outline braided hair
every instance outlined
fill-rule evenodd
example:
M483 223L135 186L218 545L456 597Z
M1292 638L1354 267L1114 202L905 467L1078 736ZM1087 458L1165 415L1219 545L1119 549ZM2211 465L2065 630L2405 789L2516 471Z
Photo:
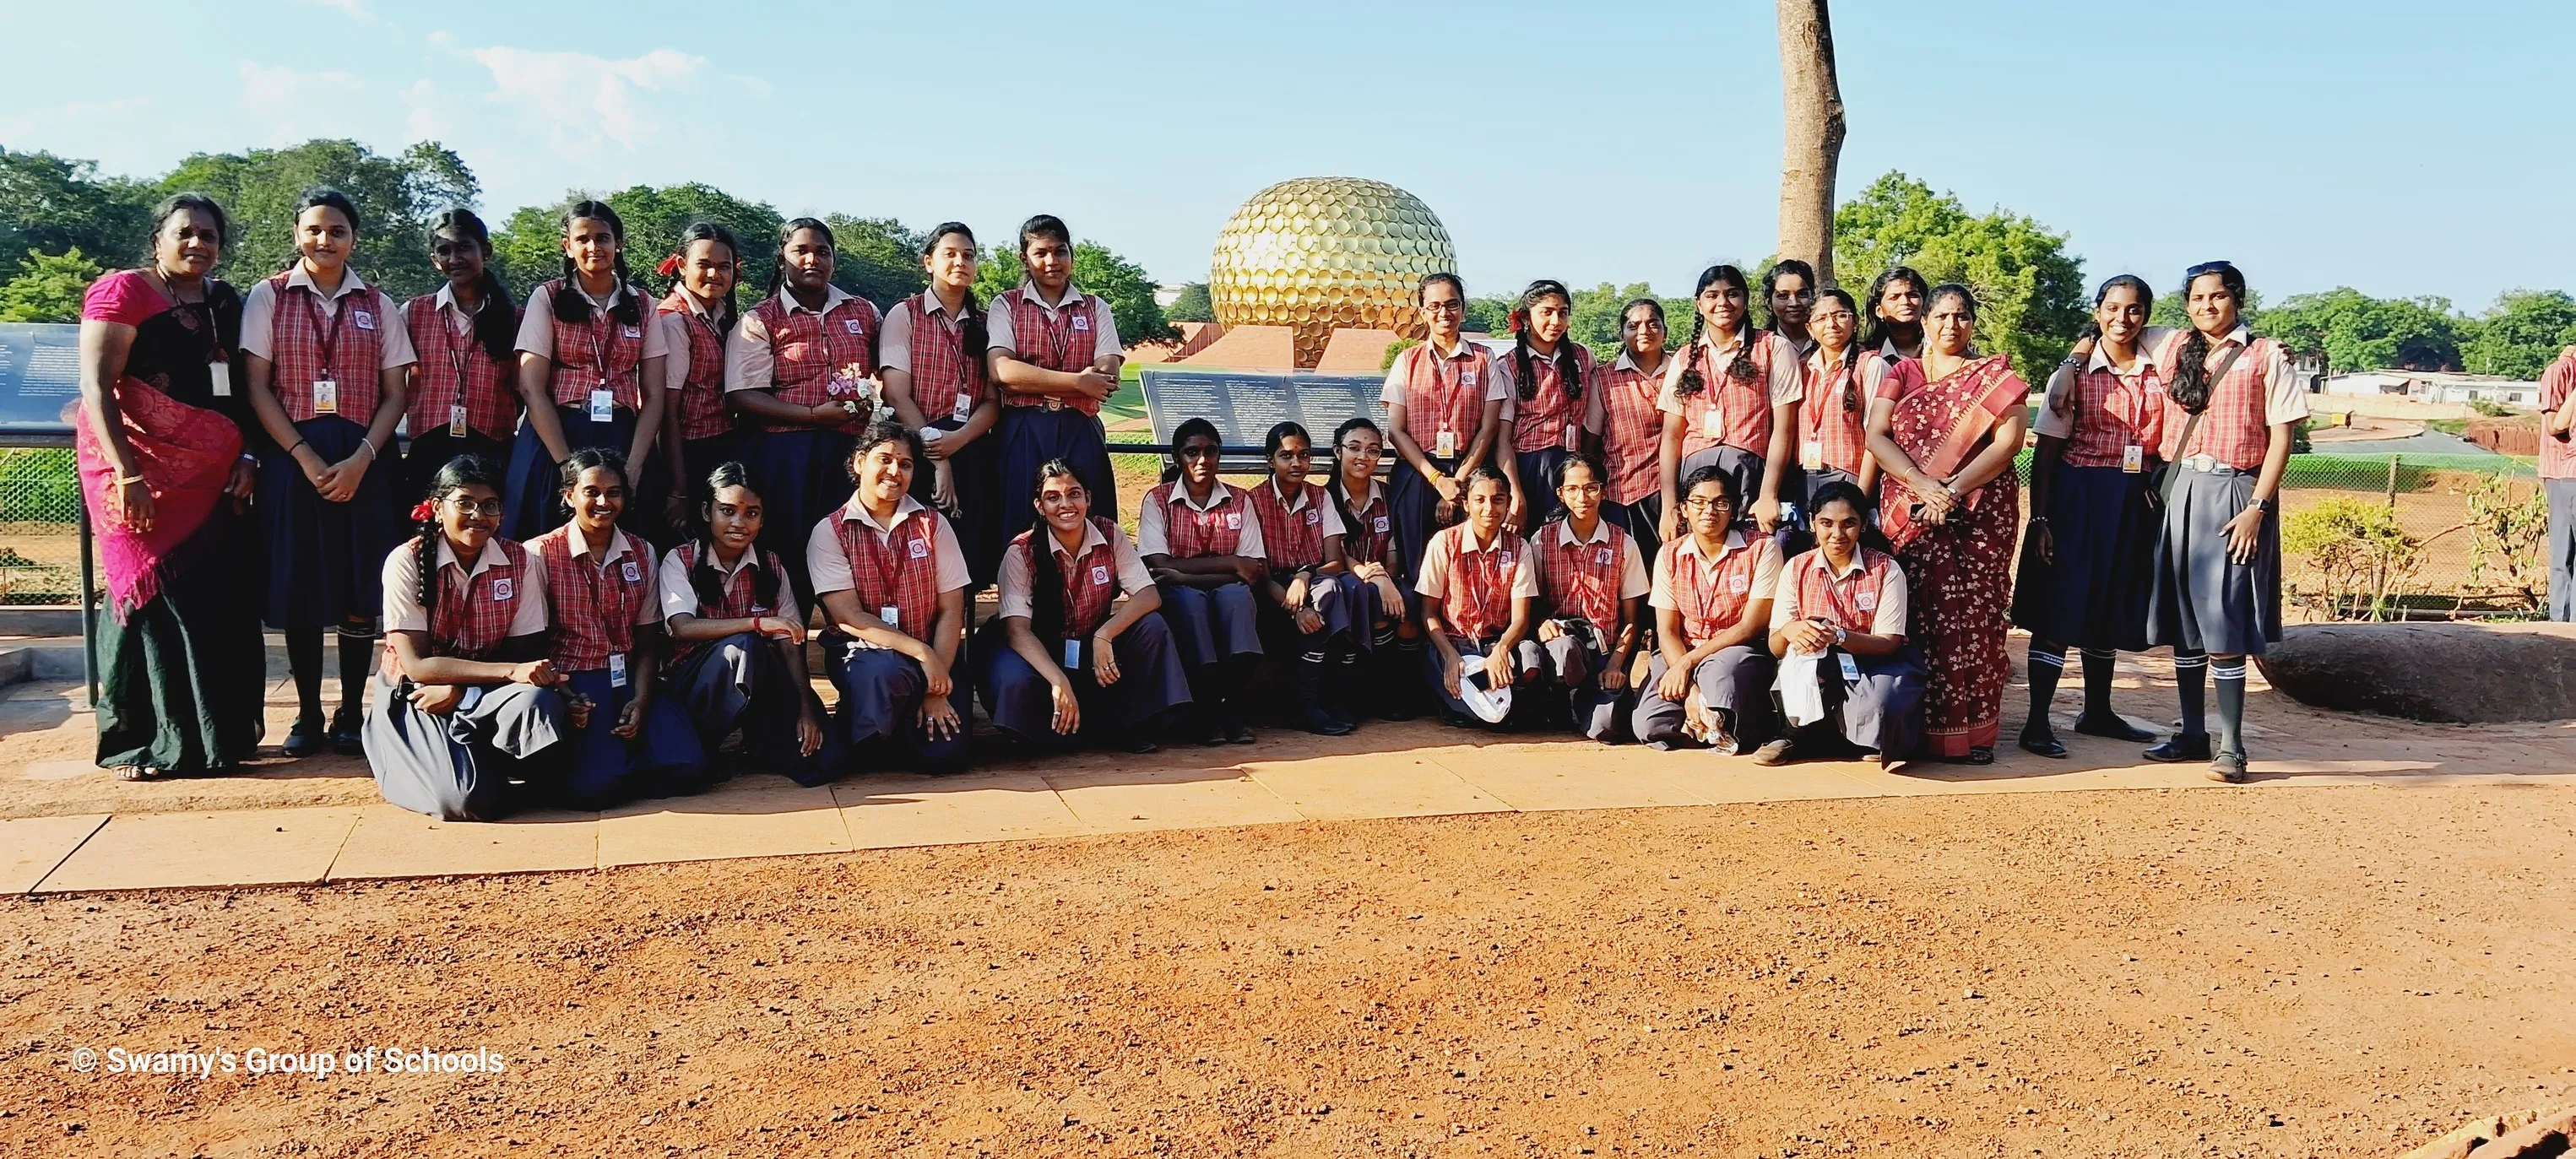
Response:
M582 220L606 222L617 245L614 267L615 284L610 292L616 303L610 309L610 316L626 326L641 325L640 293L629 271L625 247L625 234L622 219L613 207L601 200L583 199L570 206L563 215L563 234L568 239L575 223ZM558 320L574 323L588 323L593 305L585 293L566 292L553 295L553 316ZM570 253L566 252L561 261L561 274L566 291L579 291L579 271ZM616 295L619 288L627 291L621 296Z
M434 221L432 235L445 234L459 242L473 242L482 248L483 260L477 291L483 304L474 316L473 328L476 341L495 363L507 365L515 362L514 351L517 322L514 314L512 294L492 267L494 252L487 225L470 210L459 208L445 211Z
M1899 265L1889 268L1873 280L1868 297L1870 308L1867 316L1868 328L1862 341L1863 346L1873 349L1882 348L1891 337L1891 323L1880 314L1879 307L1888 286L1898 282L1908 283L1924 301L1923 310L1928 313L1932 289L1925 276L1908 266ZM1913 325L1919 342L1922 325L1919 317Z
M711 522L714 495L728 488L740 487L757 499L759 494L751 482L747 467L739 461L727 461L714 468L704 480L709 501L698 518L695 563L688 576L701 610L724 607L727 579L716 565ZM743 567L752 569L755 605L778 609L781 578L778 569L766 566L767 554L756 543L747 549Z
M2181 346L2172 382L2167 387L2167 393L2190 414L2200 414L2208 407L2216 384L2210 381L2207 361L2212 349L2210 340L2194 323L2188 330ZM2201 277L2216 276L2240 312L2248 290L2242 272L2228 262L2213 262L2194 267L2187 274L2184 291L2187 302L2191 288Z
M980 373L988 346L988 330L985 315L970 284L963 295L958 318L962 350L970 375ZM926 260L935 252L940 242L953 234L962 237L969 252L975 252L977 243L971 229L962 222L949 221L938 225L927 236L921 256Z
M462 488L478 485L492 488L499 493L503 471L481 455L465 454L451 459L434 474L424 499L430 507ZM416 594L425 613L434 613L437 605L439 574L436 551L444 532L434 511L422 512L416 523L413 548L418 575Z
M700 221L692 223L681 233L676 249L677 254L684 256L693 244L703 241L724 246L730 260L739 261L741 250L734 234L723 224ZM740 318L739 296L740 285L738 276L722 304L722 311L718 319L720 334L731 334ZM671 288L681 288L681 278L675 273Z
M1364 429L1378 435L1383 443L1384 433L1375 422L1364 416L1355 416L1341 424L1334 432L1333 439L1335 450L1334 468L1325 487L1328 496L1333 503L1337 514L1346 528L1356 529L1358 525L1353 513L1340 461L1340 445L1351 432Z
M781 228L777 237L777 248L763 298L776 298L785 282L786 249L797 233L810 230L820 234L827 252L837 256L837 241L830 227L822 220L811 217L800 217L786 222ZM827 277L827 294L829 282Z
M1041 641L1051 641L1062 637L1070 609L1055 551L1048 541L1054 534L1053 526L1041 517L1027 534L1024 542L1030 556L1031 592L1031 632ZM1050 459L1039 467L1032 481L1031 496L1032 503L1049 479L1070 478L1080 485L1080 475L1066 459Z
M1698 395L1708 384L1700 369L1701 345L1706 325L1706 314L1695 308L1691 333L1684 347L1681 376L1674 388L1678 398ZM1752 351L1765 333L1754 327L1749 300L1746 311L1738 325L1739 344L1736 356L1726 370L1727 376L1741 382L1750 383L1760 376L1760 369L1755 363ZM1748 281L1741 269L1729 264L1719 264L1706 268L1698 278L1693 291L1694 300L1712 285L1722 284L1739 292L1748 292Z
M1515 333L1514 357L1518 383L1518 398L1525 402L1532 400L1537 390L1529 338L1531 327L1530 312L1535 305L1550 297L1563 298L1571 307L1571 294L1562 283L1551 279L1540 279L1529 283L1514 311ZM1560 390L1568 402L1580 401L1582 391L1582 376L1571 336L1559 338L1554 354Z

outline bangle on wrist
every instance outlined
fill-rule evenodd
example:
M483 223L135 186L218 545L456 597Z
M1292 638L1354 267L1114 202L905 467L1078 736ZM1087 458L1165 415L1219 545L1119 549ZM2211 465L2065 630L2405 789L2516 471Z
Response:
M115 475L114 482L117 486L125 486L144 481L144 476L138 472L131 475L121 474Z

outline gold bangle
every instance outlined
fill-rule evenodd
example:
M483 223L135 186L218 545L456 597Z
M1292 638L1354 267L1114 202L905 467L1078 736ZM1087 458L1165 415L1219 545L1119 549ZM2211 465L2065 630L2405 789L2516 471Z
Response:
M117 475L114 479L114 486L124 486L145 481L145 476L139 473L132 475Z

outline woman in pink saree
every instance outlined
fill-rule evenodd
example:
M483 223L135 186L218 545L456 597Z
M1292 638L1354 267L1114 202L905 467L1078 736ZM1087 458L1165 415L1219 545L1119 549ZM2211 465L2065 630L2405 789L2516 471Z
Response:
M94 626L100 664L97 762L127 780L223 772L252 756L264 730L265 653L253 596L258 589L242 507L256 476L241 433L250 420L233 354L240 328L242 297L210 272L220 260L227 226L221 207L201 195L180 194L157 209L151 267L108 274L88 288L81 321L81 397L72 420L82 491L96 533L109 604Z
M1992 763L2010 665L2005 649L2011 568L2019 520L2020 486L2011 466L2024 441L2028 387L2001 356L1981 356L1971 351L1977 304L1968 287L1946 283L1929 294L1924 355L1901 361L1883 378L1868 421L1869 447L1889 479L1880 522L1912 586L1910 638L1920 647L1929 676L1924 701L1924 757L1979 765Z

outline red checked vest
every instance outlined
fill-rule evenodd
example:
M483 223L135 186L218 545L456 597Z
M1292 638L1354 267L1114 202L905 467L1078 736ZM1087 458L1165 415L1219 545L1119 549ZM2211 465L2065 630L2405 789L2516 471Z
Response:
M937 530L942 516L926 507L900 519L881 543L873 527L834 511L834 527L840 547L851 566L854 590L862 615L875 615L888 606L897 608L897 622L890 626L917 639L927 640L938 609L936 556Z
M1734 359L1730 353L1725 364L1713 364L1707 345L1695 342L1689 356L1701 374L1703 385L1698 393L1681 399L1686 424L1681 451L1684 458L1718 445L1730 446L1760 456L1768 455L1773 410L1768 380L1773 356L1771 334L1750 331L1751 357L1757 374L1751 382L1740 381L1725 372ZM1706 416L1713 407L1719 414L1721 436L1709 438Z
M724 597L721 605L711 607L700 598L694 614L702 618L719 619L739 619L776 614L781 610L757 602L755 567L740 567L724 579ZM693 575L702 551L709 550L702 542L692 540L673 549L685 574ZM754 548L757 552L757 567L769 569L770 574L784 576L775 553ZM704 641L680 646L675 656L685 657L704 647Z
M1826 468L1857 476L1867 451L1864 424L1871 400L1860 391L1858 366L1850 360L1855 352L1847 351L1844 363L1831 370L1821 370L1811 365L1804 367L1804 386L1799 419L1799 443L1793 452L1803 462L1809 442L1820 443L1822 464ZM1846 406L1846 387L1850 404Z
M1715 561L1703 560L1687 536L1666 546L1669 590L1678 607L1686 647L1694 647L1739 623L1746 610L1761 556L1760 544L1749 540L1744 547L1723 554Z
M991 306L997 312L1007 312L1011 320L1014 350L1020 361L1045 369L1074 374L1091 366L1097 356L1097 314L1107 309L1100 299L1088 294L1078 294L1061 308L1051 313L1040 305L1026 285L1001 294ZM1060 398L1065 407L1093 415L1099 414L1099 401L1086 397ZM1008 395L1004 401L1009 406L1043 406L1048 398L1035 395Z
M558 405L586 411L591 391L600 387L604 379L617 408L633 412L641 409L640 366L644 344L643 327L651 322L639 308L639 321L630 324L616 319L614 306L593 305L586 322L570 322L554 315L550 305L548 319L552 328L553 352L550 398ZM582 292L562 277L545 283L552 299ZM630 285L625 292L636 293Z
M545 599L545 593L526 591L524 581L527 550L519 543L497 537L493 542L500 550L504 561L487 568L462 584L442 575L436 603L429 613L428 655L479 661L490 660L506 636L520 599ZM392 663L392 651L386 650L388 666ZM399 550L414 550L408 543Z
M275 296L271 345L272 390L290 420L299 423L316 417L313 382L326 378L336 383L336 415L364 427L369 425L378 401L383 326L396 324L392 302L375 286L340 298L336 319L324 317L320 296L309 288L288 286L291 271L268 279Z
M1485 397L1494 369L1490 352L1475 343L1462 341L1458 352L1466 357L1440 358L1427 342L1406 349L1398 358L1405 360L1406 430L1426 456L1437 459L1438 433L1445 427L1454 434L1455 456L1465 454L1481 423Z
M1634 542L1621 528L1603 521L1609 537L1600 543L1574 541L1569 522L1561 518L1539 531L1541 582L1554 616L1580 616L1605 633L1616 634L1621 606L1620 587L1629 554L1636 550Z
M1543 357L1532 352L1529 359L1536 390L1528 397L1517 400L1513 450L1526 452L1564 446L1568 428L1579 425L1586 405L1567 396L1555 356ZM1589 350L1577 344L1573 346L1582 385L1593 385L1595 361ZM1504 355L1503 360L1518 371L1515 355Z
M827 401L856 398L866 389L864 379L876 369L875 350L880 318L873 304L860 297L847 298L820 315L804 310L791 311L785 297L771 296L752 311L766 329L774 356L771 388L777 399L807 408ZM835 428L851 434L863 430L873 416L864 412ZM802 426L770 424L765 430L783 432L811 429ZM843 374L844 368L856 368L853 374Z
M703 439L730 432L734 424L724 402L724 337L715 331L713 318L702 318L692 306L685 292L676 288L656 307L659 314L680 314L688 338L684 375L670 395L677 406L681 437L690 440ZM666 363L683 352L671 351L666 352Z
M1465 550L1473 538L1467 525L1459 523L1438 533L1449 538L1450 566L1447 575L1446 616L1456 635L1475 641L1494 640L1510 624L1512 613L1511 580L1527 548L1519 534L1508 526L1501 529L1488 550L1475 552Z
M1115 524L1103 517L1090 520L1102 540L1060 573L1060 590L1052 595L1062 601L1064 619L1063 640L1087 639L1105 623L1120 592L1114 543L1122 533ZM1036 550L1053 550L1052 544L1041 547L1032 540L1039 531L1023 532L1013 539L1012 549L1023 553L1033 563ZM1050 593L1031 592L1031 599L1046 598Z
M1302 510L1292 511L1279 499L1273 484L1262 484L1250 489L1251 504L1261 523L1264 546L1270 563L1275 569L1288 570L1320 566L1323 561L1323 536L1322 514L1331 500L1321 487L1311 482L1302 485L1305 502Z
M580 530L569 523L530 541L546 565L552 643L551 658L556 668L569 673L607 668L610 655L634 652L634 626L637 613L656 597L651 549L640 537L619 529L612 533L624 541L626 554L603 569L589 555L575 556L571 547Z
M408 430L413 438L448 430L452 405L462 399L466 409L466 426L472 433L504 441L514 436L521 403L515 387L515 365L493 361L473 330L459 336L439 310L435 293L417 297L404 304L403 316L418 360L412 367L407 403ZM506 301L487 301L482 308L510 310L516 330L516 305Z
M2071 428L2062 451L2062 461L2070 467L2121 467L2126 445L2140 445L2151 455L2161 456L2164 413L2163 372L2149 359L2141 358L2134 381L2124 379L2111 369L2085 369L2075 376L2076 399ZM2195 443L2207 436L2210 421L2204 421Z
M1381 489L1363 505L1350 508L1351 518L1345 526L1344 547L1345 559L1353 563L1384 563L1392 529L1391 516L1385 494Z
M1655 375L1613 365L1596 372L1594 388L1601 391L1606 413L1604 443L1608 476L1607 497L1612 503L1631 504L1657 492L1664 414L1657 408L1661 385L1660 368Z
M1170 555L1179 560L1236 554L1249 504L1242 489L1228 487L1225 499L1201 511L1184 502L1173 502L1179 482L1160 484L1147 494L1146 502L1166 512L1166 539Z
M987 397L985 366L980 358L969 358L965 351L963 325L943 311L931 313L924 309L922 297L914 297L896 305L895 310L909 312L912 322L909 352L912 396L928 422L936 424L956 417L961 397L968 414Z
M2254 337L2223 379L2212 387L2209 403L2188 448L2180 447L2189 412L2165 393L2159 456L2169 462L2181 457L2206 455L2244 472L2259 469L2269 446L2268 399L2272 385L2265 374L2277 344L2270 338ZM2157 361L2164 382L2169 383L2188 333L2178 333L2167 344ZM2211 363L2224 358L2224 348L2212 344Z
M1862 547L1859 557L1861 566L1845 579L1830 579L1821 560L1821 549L1803 553L1789 565L1789 573L1797 577L1799 596L1798 610L1803 617L1820 617L1851 632L1872 633L1876 623L1877 597L1887 572L1894 564L1890 556Z

